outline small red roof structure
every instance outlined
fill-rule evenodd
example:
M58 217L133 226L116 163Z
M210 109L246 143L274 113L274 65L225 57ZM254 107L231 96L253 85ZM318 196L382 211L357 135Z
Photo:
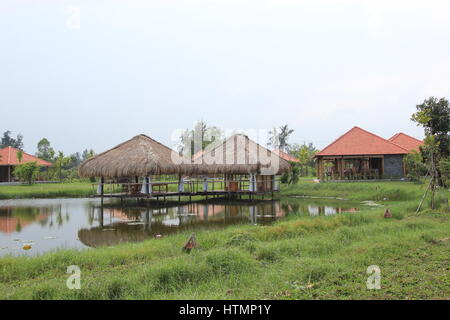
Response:
M356 126L340 137L316 155L316 157L323 156L339 156L362 155L385 155L404 154L408 154L410 151L392 142L360 128Z
M300 162L299 159L279 149L277 149L272 151L276 154L281 158L287 161L298 163Z
M36 157L25 152L23 152L23 156L21 162L18 161L17 155L18 149L9 146L2 149L0 149L0 166L15 166L20 164L23 163L37 161L38 165L47 167L52 166L52 163L43 160Z
M423 145L423 141L410 136L401 132L395 135L389 139L389 141L396 144L409 151L420 151L419 146Z

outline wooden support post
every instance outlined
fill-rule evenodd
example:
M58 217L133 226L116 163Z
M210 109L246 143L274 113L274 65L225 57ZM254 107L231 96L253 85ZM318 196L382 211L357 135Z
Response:
M103 200L104 190L104 177L101 177L100 180L100 193Z
M178 184L178 202L182 201L181 200L181 190L182 192L181 187L181 174L179 174L178 179L179 183Z
M104 219L103 204L103 197L102 200L102 206L100 208L100 214L99 219L100 227L103 228L104 224Z

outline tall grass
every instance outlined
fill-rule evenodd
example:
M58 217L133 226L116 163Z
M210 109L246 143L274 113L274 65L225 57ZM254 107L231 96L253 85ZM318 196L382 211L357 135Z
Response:
M298 184L287 186L283 186L282 190L282 194L286 196L294 195L309 196L336 197L346 198L351 200L392 201L405 201L419 199L426 189L426 185L408 182L393 182L389 181L385 182L335 182L315 183L312 180L308 181L302 181Z

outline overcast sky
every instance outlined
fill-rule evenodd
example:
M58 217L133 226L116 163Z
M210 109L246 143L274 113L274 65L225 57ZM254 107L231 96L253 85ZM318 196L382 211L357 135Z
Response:
M99 153L141 132L173 147L172 135L175 130L192 126L199 118L224 129L264 129L287 124L295 130L289 142L313 142L321 148L357 124L386 138L400 131L422 138L422 130L409 120L417 105L430 95L450 98L450 1L391 1L212 0L76 1L1 0L0 8L0 131L10 130L24 135L25 150L34 154L39 138L47 137L55 149L70 153L92 147Z

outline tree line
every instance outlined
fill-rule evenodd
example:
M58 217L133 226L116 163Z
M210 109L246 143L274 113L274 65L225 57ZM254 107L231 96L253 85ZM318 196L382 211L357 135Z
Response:
M270 151L280 150L288 154L298 160L298 162L290 161L292 169L289 173L284 174L281 179L283 183L297 183L300 177L310 176L314 176L316 172L314 157L319 150L315 147L313 143L289 143L290 137L294 131L286 124L279 127L273 127L268 133L267 140L265 144ZM196 155L207 149L224 142L226 138L223 130L216 126L209 126L205 120L199 120L194 125L192 129L186 128L181 134L179 138L178 151L186 157L191 157ZM236 131L231 134L240 133Z
M35 156L41 159L49 162L53 164L48 170L44 170L35 162L22 163L15 167L14 171L14 175L21 180L31 183L35 180L64 181L75 181L80 179L78 172L78 166L84 161L96 155L93 149L86 149L81 152L76 152L66 156L63 151L57 151L51 146L50 141L46 138L42 138L37 145L37 149ZM14 138L11 131L7 130L3 134L0 140L0 148L4 148L10 146L19 150L17 153L17 157L20 163L22 161L24 146L23 139L23 135L19 133Z

